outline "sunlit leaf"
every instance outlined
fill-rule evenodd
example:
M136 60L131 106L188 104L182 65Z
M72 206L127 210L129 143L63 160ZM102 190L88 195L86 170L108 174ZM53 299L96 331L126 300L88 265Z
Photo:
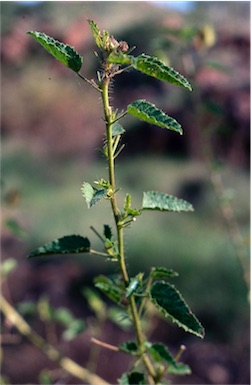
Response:
M39 43L52 55L58 60L66 66L75 72L79 72L82 65L83 59L77 51L72 47L56 40L49 36L44 33L38 32L30 31L26 33L30 35Z
M153 104L144 100L137 100L127 106L127 111L129 114L134 116L141 120L145 121L151 124L177 132L181 134L183 133L181 125L174 119L167 115L161 110L159 109Z
M177 198L167 194L158 192L156 191L149 191L143 193L142 209L151 210L157 210L175 212L183 212L181 211L187 212L192 211L194 210L192 205L188 202L182 199Z

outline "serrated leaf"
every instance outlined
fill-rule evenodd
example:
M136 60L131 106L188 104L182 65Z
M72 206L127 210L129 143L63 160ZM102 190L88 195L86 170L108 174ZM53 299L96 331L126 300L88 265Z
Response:
M119 52L112 52L109 56L109 60L111 63L123 65L130 65L134 68L148 75L163 81L189 89L191 92L192 87L185 77L171 67L166 65L156 57L152 57L146 54L142 54L136 57Z
M204 329L196 317L192 312L177 289L172 285L166 282L161 281L153 283L150 289L150 300L164 316L168 318L186 331L196 335L202 338L204 337Z
M107 277L102 275L97 277L96 277L94 281L95 283L95 287L99 288L102 292L108 296L111 300L118 304L121 304L122 296L123 293L122 292L120 288L112 281Z
M177 198L167 194L158 192L156 191L149 191L143 193L142 209L157 210L173 212L180 212L184 211L185 212L194 211L193 206L188 202L182 199Z
M93 206L104 197L106 190L104 189L100 189L98 190L93 188L89 183L85 182L84 182L81 187L82 195L86 201L88 208L90 208Z
M151 124L177 132L181 134L183 133L181 125L174 119L165 114L162 110L158 109L155 105L145 100L137 100L127 106L127 112L132 115L142 120Z
M39 43L53 56L63 64L75 72L79 72L82 65L83 59L77 51L72 47L56 40L49 36L44 33L34 31L30 31L26 33L30 35Z
M36 249L29 254L27 258L32 258L38 256L57 254L66 254L85 253L90 251L90 243L88 238L77 235L70 235L72 236L67 236L57 239L42 246Z
M138 353L138 348L137 344L133 341L127 341L119 346L119 350L125 353L132 355L137 355Z
M148 75L156 78L160 80L164 81L180 86L184 87L190 90L192 90L190 83L180 74L172 68L167 66L157 58L144 54L142 54L136 58L136 63L133 65L136 69Z
M177 277L179 274L173 270L172 269L168 269L164 267L156 267L151 270L150 277L155 278L164 278Z
M124 373L120 379L119 380L119 384L122 385L143 385L147 383L145 379L145 377L143 373L139 372L134 372L130 373Z
M98 27L95 23L94 21L87 19L89 20L87 20L91 29L94 39L96 43L99 48L103 48L103 43L102 34Z

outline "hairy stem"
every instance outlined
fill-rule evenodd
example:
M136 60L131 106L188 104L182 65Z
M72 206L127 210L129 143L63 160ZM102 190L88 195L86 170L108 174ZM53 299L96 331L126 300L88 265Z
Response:
M117 230L118 246L118 261L121 273L124 281L125 287L127 287L129 283L129 278L125 262L124 247L124 236L123 227L121 223L115 194L116 189L115 178L115 170L113 145L112 126L114 122L114 118L112 113L112 109L109 103L109 96L108 94L110 78L106 71L103 83L102 96L104 115L106 125L107 145L108 162L109 172L109 180L112 190L112 195L110 200L116 226ZM141 358L146 368L149 375L149 384L155 384L156 372L148 356L145 352L144 342L145 338L143 334L136 304L134 296L130 296L129 300L132 317L136 333L137 341L141 355Z

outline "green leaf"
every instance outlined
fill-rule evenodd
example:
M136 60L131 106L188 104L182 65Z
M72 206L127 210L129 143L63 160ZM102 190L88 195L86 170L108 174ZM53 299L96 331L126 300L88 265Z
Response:
M95 283L95 287L99 288L102 292L108 296L111 300L118 304L121 304L121 302L123 294L121 289L111 280L107 277L102 275L97 277L96 277L94 281Z
M85 253L90 251L90 243L88 238L77 235L70 235L72 236L67 236L57 239L42 246L36 249L29 254L27 258L32 258L37 256L57 254L66 254Z
M88 208L90 208L93 206L104 197L106 190L104 189L100 189L98 190L93 188L89 183L85 182L84 182L81 187L82 195L86 201Z
M192 211L194 210L192 205L188 202L184 200L174 197L170 195L154 191L143 192L143 194L142 209L157 210L175 212L180 212L184 211L185 212Z
M124 373L120 379L119 380L119 384L122 385L143 385L147 383L145 379L144 374L140 372L132 372L130 373Z
M69 341L75 338L81 333L85 330L85 324L83 320L79 319L74 319L73 321L68 328L64 331L63 335L62 335L65 340Z
M153 344L149 342L146 342L145 344L148 351L152 358L155 362L165 362L169 365L167 371L169 374L180 375L191 374L191 370L190 370L189 366L182 363L176 361L171 354L166 346L160 343L157 343Z
M164 278L177 277L179 274L173 270L171 269L167 269L164 267L156 267L151 270L150 277L155 278Z
M185 77L171 67L167 66L161 61L157 58L144 54L138 55L140 56L135 57L131 55L124 54L121 52L112 52L109 56L108 60L112 63L116 64L125 65L130 65L134 68L148 75L163 81L189 89L191 92L192 87Z
M132 115L142 120L160 127L175 131L181 134L183 133L181 125L174 119L165 114L162 110L160 110L153 104L144 100L137 100L127 106L127 112Z
M156 78L160 80L164 81L180 86L188 88L191 92L192 88L189 82L180 74L172 68L167 66L162 62L158 59L145 54L142 54L136 58L136 63L133 65L136 69L148 75Z
M74 321L74 318L72 314L67 308L61 307L57 309L56 308L53 314L53 317L56 322L58 322L64 326L67 327Z
M153 283L150 289L150 300L164 316L168 318L186 331L196 335L202 338L204 337L204 329L194 314L193 314L181 295L174 286L166 282L161 281Z
M52 55L58 60L73 71L78 73L82 65L83 59L77 51L72 47L56 40L49 36L48 37L45 33L30 31L26 33L30 35L38 42Z
M132 355L138 355L138 348L137 344L133 341L127 341L119 346L119 350L125 353Z
M189 366L183 363L178 362L177 361L175 366L170 365L168 368L167 372L170 374L177 375L189 375L191 374L191 370Z
M118 123L114 123L112 126L112 134L113 138L115 136L122 135L125 131L125 129Z
M108 225L104 225L104 234L105 238L111 240L112 238L112 230L110 226Z
M98 27L94 22L94 21L88 19L87 21L88 21L90 27L95 41L98 47L102 49L103 47L103 43L102 34Z

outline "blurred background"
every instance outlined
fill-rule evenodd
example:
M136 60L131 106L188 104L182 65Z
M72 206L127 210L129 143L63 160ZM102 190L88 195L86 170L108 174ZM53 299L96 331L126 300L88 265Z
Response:
M59 63L25 33L29 30L40 31L73 46L85 58L81 73L89 78L95 78L98 69L93 52L96 48L86 19L93 19L101 29L106 29L118 40L126 40L130 46L135 46L134 56L144 52L157 57L183 74L193 86L193 92L167 84L133 71L116 77L110 97L116 108L123 109L136 99L146 99L180 122L184 130L183 136L126 117L122 122L126 131L124 138L125 148L117 160L117 185L122 188L119 197L131 192L134 207L140 207L143 190L157 190L186 199L194 205L195 212L182 214L144 213L126 233L126 249L130 274L148 270L154 265L175 269L180 275L174 282L206 329L206 338L202 341L155 317L148 324L151 340L166 342L174 353L183 342L187 348L181 360L191 366L192 375L171 379L176 384L249 384L249 313L250 123L250 1L220 2L118 2L39 2L1 2L1 57L2 69L1 154L2 224L1 229L3 278L2 293L41 335L81 365L94 370L111 383L116 383L122 372L128 370L129 360L125 355L90 346L91 334L115 346L133 337L128 323L119 324L120 315L107 299L96 308L94 302L99 294L91 290L93 278L99 274L114 274L115 266L93 256L48 257L27 261L26 256L32 249L63 235L80 234L89 237L94 248L100 248L99 240L91 230L90 225L101 231L103 224L113 224L108 202L99 203L89 212L79 190L84 180L90 182L106 176L107 167L99 151L104 139L102 108L97 92L83 82L72 72ZM2 326L2 384L77 384L82 382L62 372L3 319Z

